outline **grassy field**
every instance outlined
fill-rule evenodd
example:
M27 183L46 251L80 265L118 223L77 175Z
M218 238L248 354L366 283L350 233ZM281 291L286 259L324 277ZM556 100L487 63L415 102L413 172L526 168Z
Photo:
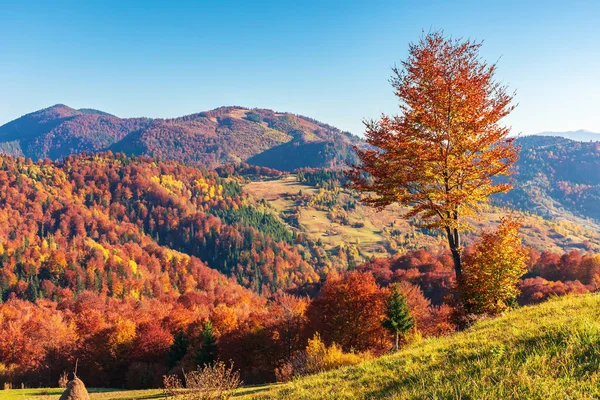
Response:
M580 296L569 296L555 299L541 305L522 308L495 319L480 322L464 332L411 345L397 354L383 357L360 365L302 378L289 383L241 390L237 395L249 399L283 398L288 399L333 399L337 398L358 399L385 398L408 399L600 399L600 294Z
M327 216L327 212L310 207L300 207L299 222L303 230L314 240L321 239L325 250L332 250L341 244L355 244L366 256L388 256L395 253L384 246L386 238L383 232L384 228L396 230L410 236L399 246L405 249L444 245L443 238L425 235L415 231L401 216L407 210L394 205L380 212L370 207L359 204L350 214L351 222L360 222L365 225L360 228L344 225L331 221ZM591 251L600 251L600 225L588 220L583 220L567 213L560 221L551 221L538 216L519 212L513 212L522 219L523 227L521 233L526 245L559 253L575 249L582 250L585 242ZM249 182L243 189L254 198L266 200L275 214L280 214L293 209L296 205L289 195L296 194L301 190L304 194L314 194L318 191L313 187L302 184L297 181L294 174L278 179ZM479 218L471 221L477 230L499 222L500 217L507 215L510 211L491 206L488 211L481 214ZM347 190L340 195L341 203L351 197ZM468 242L471 236L467 234L465 238Z
M92 400L120 400L131 399L142 400L159 399L164 398L162 390L144 390L128 391L105 389L89 388L90 396ZM58 400L64 389L55 388L50 389L17 389L0 391L0 400Z

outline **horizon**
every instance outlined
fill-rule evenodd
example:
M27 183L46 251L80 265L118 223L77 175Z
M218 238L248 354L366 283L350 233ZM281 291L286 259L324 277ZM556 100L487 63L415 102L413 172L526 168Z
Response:
M518 106L505 122L512 127L512 135L528 135L544 132L600 131L600 118L595 111L599 107L600 78L594 66L600 62L594 39L600 35L600 29L595 22L600 5L584 1L569 4L535 1L523 6L515 1L502 4L481 4L465 1L456 6L443 4L429 5L387 1L374 8L364 4L306 2L301 5L269 3L259 7L247 4L187 3L167 6L156 3L48 4L33 2L14 4L0 2L0 49L7 61L0 66L0 87L5 95L0 100L0 126L29 113L61 103L77 109L93 108L122 117L174 118L233 104L248 108L261 108L307 116L362 137L364 132L362 121L397 112L397 101L388 82L392 67L406 57L408 44L417 40L423 32L440 29L450 36L472 38L483 42L481 57L491 63L498 61L497 79L517 93L514 101Z

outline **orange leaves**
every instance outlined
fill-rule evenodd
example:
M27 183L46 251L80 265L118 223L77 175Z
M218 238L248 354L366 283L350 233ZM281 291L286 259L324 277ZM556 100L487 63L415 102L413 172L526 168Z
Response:
M361 163L350 172L350 177L358 190L369 193L364 201L378 207L384 207L395 202L412 207L405 217L421 216L420 226L445 230L448 234L450 247L456 253L460 247L458 232L471 228L462 217L476 215L491 195L510 190L510 184L493 182L492 178L511 174L510 168L517 159L518 150L508 136L509 129L501 125L501 120L513 110L511 95L507 94L506 88L494 82L495 65L488 66L479 56L480 43L445 38L439 31L424 36L418 43L410 45L408 59L402 62L403 70L395 69L392 84L400 101L401 115L394 117L382 116L380 120L367 122L366 141L377 149L357 150ZM455 269L460 273L459 262Z
M312 301L307 311L313 330L318 331L325 342L329 344L336 343L348 352L351 348L357 351L383 349L387 346L389 337L380 322L383 317L385 297L385 292L378 287L371 273L351 272L340 276L331 273L322 288L320 297Z
M519 293L517 286L519 280L527 270L526 268L529 255L529 250L523 245L519 235L520 223L510 218L502 220L501 224L495 232L484 232L472 251L465 258L463 278L461 284L467 307L473 312L488 313L498 313L507 308L508 302L516 298Z

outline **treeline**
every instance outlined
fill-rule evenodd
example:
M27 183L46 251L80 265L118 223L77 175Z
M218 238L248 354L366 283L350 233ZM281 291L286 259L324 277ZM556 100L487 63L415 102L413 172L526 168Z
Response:
M546 251L541 253L534 249L529 249L528 272L522 276L518 286L521 292L516 301L521 305L534 304L546 300L551 296L557 296L573 293L585 293L598 290L600 286L600 255L590 254L583 254L577 251L573 251L563 254L558 254ZM453 294L455 286L455 277L453 273L451 253L444 251L433 252L424 250L418 250L406 254L388 258L377 258L358 267L360 271L369 272L373 274L378 284L384 286L398 282L408 282L420 288L428 299L435 305L440 305Z
M305 168L295 170L298 182L324 189L331 190L345 186L350 181L344 171L327 169Z

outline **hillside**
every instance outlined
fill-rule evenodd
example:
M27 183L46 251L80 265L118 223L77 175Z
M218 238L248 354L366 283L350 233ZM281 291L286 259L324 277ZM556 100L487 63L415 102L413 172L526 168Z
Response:
M291 227L298 227L313 240L319 242L326 250L337 251L341 248L356 250L347 252L356 256L356 262L365 257L394 255L399 252L421 248L437 248L445 245L445 237L438 232L415 228L400 216L407 210L394 204L381 211L362 204L357 193L344 187L344 176L333 172L333 178L325 177L327 171L313 171L276 178L253 181L244 186L244 190L256 199L264 199L274 214L279 216ZM555 218L541 216L526 212L513 211L493 205L477 219L473 219L472 223L476 230L496 224L503 215L513 212L522 218L523 226L522 233L525 243L541 251L600 250L600 224L580 218L566 212ZM467 243L472 239L467 234Z
M256 175L264 173L274 176L256 182L235 174L229 167L210 172L175 162L105 153L92 155L73 155L52 163L0 155L0 382L54 385L60 373L79 359L79 370L90 386L139 388L158 387L165 372L194 368L204 351L223 360L233 360L246 383L274 382L282 365L303 348L317 330L330 342L338 332L322 320L323 292L357 290L350 300L378 299L370 315L370 330L346 333L350 339L359 334L363 348L381 353L389 341L378 320L388 285L398 282L405 290L423 336L439 335L456 329L450 318L453 306L444 300L454 287L452 260L441 246L444 239L431 232L411 228L399 218L398 208L381 214L362 206L351 191L339 189L344 172L332 170L302 170L292 176L264 168L242 166L237 169ZM574 251L563 255L563 249L597 248L597 235L582 243L586 230L576 225L550 224L552 235L535 225L524 230L526 240L539 240L546 253L533 253L528 272L519 283L524 293L517 299L520 304L537 303L555 295L593 291L599 287L600 257ZM206 331L217 345L206 350ZM363 310L350 303L340 310ZM372 255L395 257L370 260ZM428 251L414 250L430 244ZM348 340L344 351L354 348Z
M226 107L173 119L121 118L93 109L76 110L64 105L56 105L24 116L0 127L0 153L37 159L60 159L72 154L110 150L131 155L144 155L164 160L172 160L212 168L226 163L249 162L253 164L290 171L299 167L337 167L356 160L351 145L362 143L359 139L335 128L306 117L260 109L251 110L239 107Z
M240 398L257 399L310 399L333 398L361 399L380 398L407 399L442 398L497 399L586 399L600 397L600 380L597 371L600 366L600 355L597 344L600 339L600 295L570 296L552 300L541 305L521 308L498 318L479 322L464 332L409 345L398 353L358 365L302 378L289 383L241 390Z
M555 219L568 219L569 215L600 220L600 143L594 142L577 142L563 138L534 136L520 138L517 143L522 146L519 160L516 165L514 179L514 190L498 197L499 203Z
M157 387L166 368L166 357L176 335L185 330L187 339L197 347L204 323L209 319L224 345L219 355L242 365L235 350L245 342L245 327L254 327L276 314L278 305L265 307L271 293L295 288L320 280L326 269L341 268L339 261L332 259L311 241L298 235L244 196L236 178L222 178L214 173L173 162L158 162L146 157L130 158L108 154L98 155L76 155L54 162L48 160L37 162L0 155L0 381L55 384L58 374L78 359L80 372L86 375L90 385L122 388L126 373L129 387ZM247 374L273 374L274 367L270 364L259 370L252 365L246 367ZM193 365L194 352L190 351L186 365Z

